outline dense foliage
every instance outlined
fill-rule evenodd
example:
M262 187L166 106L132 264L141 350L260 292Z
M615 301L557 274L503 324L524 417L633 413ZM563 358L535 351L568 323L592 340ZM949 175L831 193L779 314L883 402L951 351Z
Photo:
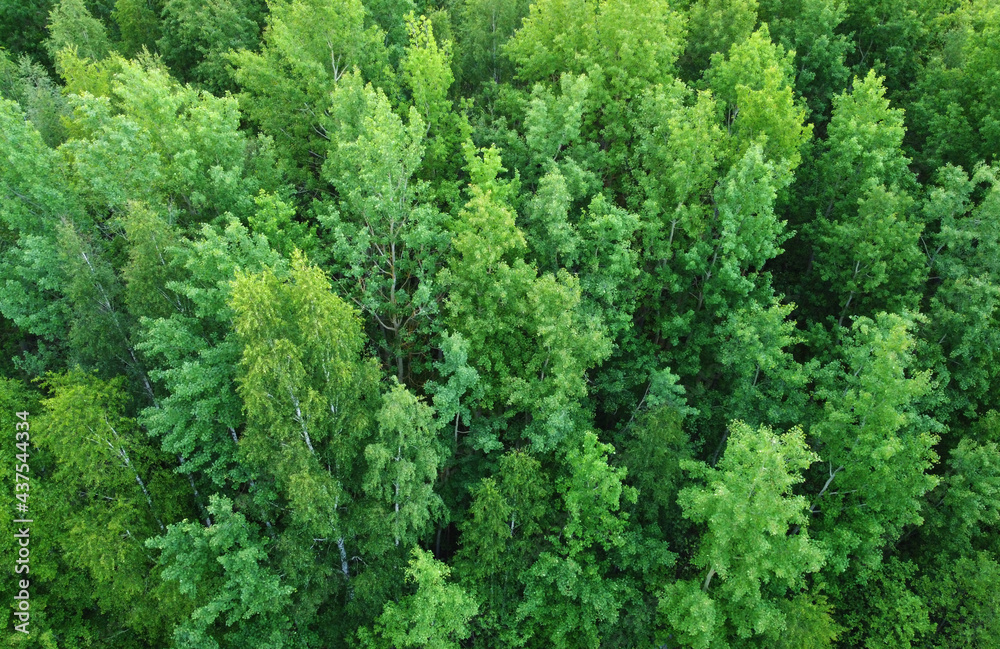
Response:
M32 631L5 636L10 648L201 649L543 647L1000 648L1000 77L1000 4L985 0L0 0L0 420L12 432L15 410L31 411ZM0 475L13 484L13 432ZM13 567L14 538L5 534L0 554ZM5 504L0 519L8 530L17 514Z

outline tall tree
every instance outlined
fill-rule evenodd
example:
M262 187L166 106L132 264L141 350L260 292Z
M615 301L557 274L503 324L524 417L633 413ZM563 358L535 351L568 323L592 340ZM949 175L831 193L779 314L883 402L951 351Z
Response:
M266 7L262 0L230 0L208 4L181 0L167 0L163 3L162 16L157 28L161 35L156 44L165 61L180 79L200 82L217 94L232 88L231 68L225 56L232 50L255 50L259 44Z
M581 313L579 281L564 270L555 275L541 275L524 260L525 240L503 195L510 190L495 179L501 167L498 154L492 149L471 160L473 182L470 199L452 225L452 254L439 279L448 290L443 324L469 341L474 368L478 371L484 395L478 406L499 419L489 417L474 425L473 446L487 450L501 448L517 439L516 429L538 449L549 449L575 430L581 398L586 395L585 371L608 353L608 344L599 323ZM528 415L526 427L507 430L502 443L498 434L518 412Z
M921 331L924 341L920 354L946 388L939 392L938 407L942 412L962 412L966 417L975 418L982 408L996 402L998 383L994 354L1000 293L997 278L1000 274L1000 232L997 215L1000 208L1000 189L995 167L977 167L970 178L962 169L948 166L939 170L936 183L930 186L922 208L928 231L920 238L929 276L925 292L925 309L930 320ZM983 195L977 205L975 194Z
M185 521L170 526L165 534L147 542L148 547L161 550L159 561L164 581L177 581L179 593L195 600L196 607L189 617L173 629L173 646L194 649L213 647L238 647L250 642L268 649L302 646L303 639L293 625L290 613L292 586L282 583L282 577L266 564L268 540L261 537L260 530L252 527L241 513L233 511L233 502L214 495L208 509L215 522L209 527Z
M182 603L149 574L154 564L143 544L193 509L185 483L173 473L174 459L150 444L146 433L128 413L130 402L121 379L106 382L76 369L65 374L49 374L43 384L49 393L34 419L33 447L40 451L29 463L36 472L30 477L36 488L31 500L35 518L52 520L55 526L48 547L32 547L37 556L49 556L62 566L49 580L49 627L59 634L59 619L65 619L68 633L93 639L121 631L151 644L162 641L173 622L186 612ZM93 622L72 622L72 617L84 617L94 615ZM44 476L44 486L34 482ZM54 612L65 607L64 615ZM43 535L33 534L32 542Z
M882 313L875 319L857 318L838 348L837 358L822 369L815 394L824 401L824 411L812 428L823 463L810 477L811 513L815 515L814 534L829 547L831 569L841 573L851 562L878 566L884 544L896 542L907 525L920 525L923 497L939 480L929 471L938 459L933 449L942 427L919 408L920 400L930 389L930 372L915 371L913 322L900 315Z
M692 561L693 577L665 585L660 601L660 609L665 628L672 630L683 645L694 647L725 647L755 636L779 639L787 621L779 602L790 589L793 593L804 586L804 575L818 571L825 561L823 547L810 539L804 528L808 503L805 497L791 493L794 485L803 481L802 471L820 459L806 447L804 433L798 427L778 436L765 425L755 429L739 421L732 423L726 452L715 468L689 461L682 465L706 484L683 488L678 497L685 516L706 527Z
M112 48L104 25L91 14L83 0L61 0L51 10L47 27L49 36L44 45L54 61L58 52L66 48L73 48L79 56L96 60L106 57Z
M901 146L905 131L902 111L889 106L881 78L870 72L864 79L856 78L853 90L836 97L823 153L817 162L815 176L809 176L815 192L815 218L802 229L812 246L811 270L823 281L828 294L840 307L836 322L843 325L849 315L872 315L881 310L896 310L916 307L917 290L925 276L925 267L920 258L919 241L922 224L910 217L914 179ZM812 300L828 299L823 293L817 292Z
M469 621L478 612L478 606L460 586L445 582L451 571L446 565L438 561L428 552L415 548L406 571L406 580L415 584L416 592L403 598L398 602L389 602L378 619L373 633L362 630L360 635L365 647L376 647L444 649L459 649L459 640L463 640L470 635Z
M333 252L331 263L343 290L373 323L372 338L376 339L386 365L393 367L399 381L407 380L407 365L421 357L413 353L426 338L427 324L437 309L434 275L447 240L442 215L431 205L419 201L424 186L415 176L424 158L426 127L416 108L411 108L407 126L395 115L385 94L361 83L361 79L353 75L343 81L333 94L332 122L327 129L335 137L322 173L340 195L339 205L331 201L319 207L319 220L328 232L326 237Z
M360 0L338 0L334 3L315 0L296 0L292 2L275 2L270 7L260 52L241 50L231 55L236 81L242 90L239 96L242 109L267 134L273 137L283 159L299 168L296 180L303 183L324 162L329 138L321 124L321 117L327 106L328 96L344 75L358 66L365 79L383 87L390 96L394 96L396 88L387 66L387 56L381 32L376 26L365 27L365 10Z
M256 474L269 478L288 503L293 521L318 535L335 538L344 580L350 577L346 543L351 540L342 512L351 502L351 474L358 471L361 443L370 425L377 389L377 368L360 357L362 340L356 312L329 291L329 285L321 270L309 267L301 255L295 258L286 281L267 268L260 274L238 273L231 300L234 311L234 327L243 345L238 391L246 406L248 422L240 448Z

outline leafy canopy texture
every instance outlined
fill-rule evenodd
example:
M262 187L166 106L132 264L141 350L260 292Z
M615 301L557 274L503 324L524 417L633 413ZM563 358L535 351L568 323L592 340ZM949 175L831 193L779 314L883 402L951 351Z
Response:
M0 517L4 530L30 522L30 545L0 534L0 559L20 573L3 584L17 626L0 638L0 649L598 649L639 647L717 649L1000 649L1000 6L988 0L0 0L0 427L4 432L0 479L14 490Z

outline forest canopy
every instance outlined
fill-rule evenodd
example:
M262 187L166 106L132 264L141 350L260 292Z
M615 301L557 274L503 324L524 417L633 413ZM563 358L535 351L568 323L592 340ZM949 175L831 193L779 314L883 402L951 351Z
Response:
M0 477L11 493L0 514L5 531L31 518L30 575L14 575L18 539L0 535L10 613L18 612L19 579L30 579L30 624L1 641L11 649L664 648L1000 648L1000 71L1000 6L991 0L94 0L0 0L0 420L4 433ZM20 464L30 465L30 490L13 499ZM15 447L15 432L30 425L30 445Z

